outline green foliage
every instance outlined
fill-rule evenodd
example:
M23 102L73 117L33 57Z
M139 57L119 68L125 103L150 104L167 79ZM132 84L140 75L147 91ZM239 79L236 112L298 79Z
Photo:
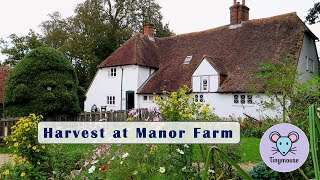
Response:
M194 102L191 96L191 94L187 94L189 87L185 86L181 88L176 92L174 92L170 93L165 91L163 93L165 97L156 96L156 102L160 109L162 118L166 120L173 121L182 121L203 120L201 121L208 120L218 120L218 118L213 112L214 109L210 109L209 104L205 104L197 103Z
M73 115L80 113L79 98L84 99L83 89L79 88L78 84L78 80L73 67L64 56L63 54L51 48L40 47L27 54L23 59L10 73L6 84L4 98L4 106L5 108L4 115L8 117L16 117L29 115L31 113L42 114L46 116L63 115Z
M283 122L287 121L288 109L289 100L293 94L294 88L298 82L298 74L296 64L292 58L284 56L279 56L278 60L274 61L266 60L261 63L258 69L252 75L253 77L258 78L263 82L261 83L255 83L250 85L256 93L264 90L264 92L271 98L270 102L266 101L262 102L262 106L269 109L277 109L277 103L280 104L283 117Z
M315 177L316 179L320 179L320 169L319 162L320 152L319 148L320 142L320 121L316 113L316 109L315 105L311 105L309 108L309 114L310 132L310 142L311 148L310 150L312 154L312 158L314 166Z
M236 169L238 173L246 179L250 180L253 178L248 174L237 164L236 160L240 158L236 156L236 157L228 155L225 151L215 146L213 146L209 149L208 153L204 169L202 175L202 179L204 180L208 179L207 173L208 175L209 171L209 168L212 163L212 160L214 160L217 158L211 158L215 156L211 155L217 153L221 156L219 159L223 158L228 163L230 164L228 168L227 168L229 171L229 179L233 178L232 173L232 166ZM224 175L226 171L225 169L221 174L222 175L219 175L219 172L215 171L214 174L218 174L219 176L219 177L216 177L219 179L224 176ZM215 167L216 169L216 166Z
M318 3L315 3L313 8L309 9L308 15L306 17L306 21L310 24L314 24L319 22L319 18L320 6L320 2L316 2Z
M266 166L267 165L263 162L262 162L257 165L253 167L253 168L249 173L252 177L253 179L266 180L279 180L279 173L273 170Z
M32 30L31 29L27 36L22 36L20 37L14 34L9 35L10 42L8 42L2 39L0 39L0 45L1 53L8 56L7 57L4 61L2 65L7 65L14 66L23 58L25 54L38 47L44 46L41 35L40 35L36 33Z
M278 121L274 120L255 120L247 118L243 120L240 125L242 138L243 137L254 137L261 138L266 131L271 127L274 125L279 123Z

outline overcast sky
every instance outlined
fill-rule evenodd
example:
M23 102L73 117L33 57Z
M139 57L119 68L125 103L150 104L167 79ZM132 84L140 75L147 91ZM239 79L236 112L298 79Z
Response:
M234 0L156 0L162 7L162 13L164 17L164 22L169 22L171 29L177 34L185 33L204 30L227 24L229 24L230 19L229 8L232 4ZM14 33L20 35L24 35L28 33L29 29L33 29L37 32L40 32L38 25L43 21L48 19L48 14L57 11L61 12L64 17L72 16L76 4L84 2L84 0L0 0L0 38L5 38ZM300 18L304 20L308 11L318 0L264 0L246 0L246 4L250 9L250 19L254 19L273 16L292 12L296 12ZM309 27L317 37L320 37L320 23ZM6 57L0 54L0 60L2 60ZM320 46L318 42L316 46ZM240 2L243 0L237 0Z

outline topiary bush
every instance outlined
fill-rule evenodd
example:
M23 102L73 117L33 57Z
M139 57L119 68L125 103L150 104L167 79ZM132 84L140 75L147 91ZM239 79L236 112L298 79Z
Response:
M45 116L64 115L74 115L80 113L80 102L85 100L84 90L79 84L74 68L62 53L52 48L44 47L40 47L27 54L16 66L10 73L5 87L4 102L4 117L16 117L29 115L30 113L41 114Z

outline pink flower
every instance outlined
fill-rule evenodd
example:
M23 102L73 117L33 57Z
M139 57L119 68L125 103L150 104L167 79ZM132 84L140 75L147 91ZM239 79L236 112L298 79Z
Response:
M119 147L123 145L121 144L117 144L118 147L119 145Z
M159 121L160 120L159 117L155 117L154 120L155 121Z
M148 157L145 153L144 156L144 158L147 158Z
M115 154L120 155L121 151L120 149L115 152L117 153Z
M139 115L139 113L138 113L133 116L135 118L137 118Z
M145 121L149 121L150 117L148 116L146 120L145 118Z
M84 166L85 168L88 164L89 166L89 162L87 161L86 160Z

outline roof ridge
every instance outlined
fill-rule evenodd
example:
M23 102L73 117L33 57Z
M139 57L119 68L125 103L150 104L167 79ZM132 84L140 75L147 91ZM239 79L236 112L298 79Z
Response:
M216 27L210 29L204 30L193 32L186 33L170 36L169 37L157 38L160 40L172 39L180 37L184 37L187 36L200 34L204 33L208 33L222 29L231 25L229 24L225 25L224 25ZM252 19L248 21L243 22L244 24L246 23L250 23L254 22L259 21L273 20L277 18L291 16L289 15L294 15L300 19L297 15L297 13L295 12L289 12L291 13L287 13L273 16L263 18L253 19Z

